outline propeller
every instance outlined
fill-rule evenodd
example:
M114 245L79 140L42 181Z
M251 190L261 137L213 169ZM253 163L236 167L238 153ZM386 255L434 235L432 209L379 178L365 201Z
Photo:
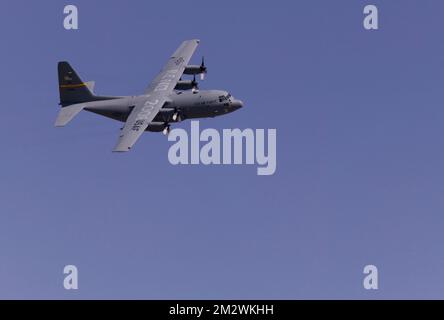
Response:
M207 72L207 66L206 68L205 63L204 56L202 56L202 61L200 67L200 72L201 70L200 76L201 80L204 80L205 75Z
M179 122L181 121L181 117L179 112L176 111L173 115L172 118L173 121L177 121Z
M170 125L167 124L163 130L162 133L167 136L167 134L168 136L171 130Z
M198 86L198 84L196 80L196 76L194 75L192 83L193 87L192 85L192 91L193 93L197 93L199 89Z

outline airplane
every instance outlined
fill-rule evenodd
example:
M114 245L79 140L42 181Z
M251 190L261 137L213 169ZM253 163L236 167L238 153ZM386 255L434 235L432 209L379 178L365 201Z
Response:
M229 92L220 90L199 90L195 75L200 75L202 81L207 71L203 57L201 65L187 65L201 40L196 39L184 41L169 59L161 71L148 86L143 95L131 96L99 96L94 93L94 82L83 82L68 62L62 61L58 63L59 88L61 109L55 123L55 127L63 127L83 110L98 114L124 123L114 152L128 152L145 131L162 132L167 135L170 131L170 123L176 123L188 119L214 117L230 113L243 107L243 102L233 97ZM194 76L193 80L181 80L184 74Z

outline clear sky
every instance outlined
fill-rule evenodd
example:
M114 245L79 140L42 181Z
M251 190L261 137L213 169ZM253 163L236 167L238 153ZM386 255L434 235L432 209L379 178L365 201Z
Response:
M0 35L3 42L0 54L2 97L0 123L0 298L146 298L150 299L273 298L289 299L312 298L444 298L444 94L443 2L434 0L350 1L311 0L299 1L77 1L47 1L3 1L0 13ZM171 144L162 134L145 134L129 154L112 154L121 123L84 112L65 128L52 127L58 111L57 61L69 60L84 80L95 80L98 94L128 95L141 93L182 40L196 38L202 39L193 61L197 63L204 54L210 71L201 89L225 89L244 102L246 107L228 116L200 121L201 128L277 128L277 170L275 176L256 176L256 166L171 166L166 155ZM377 4L380 14L380 31L363 30L363 9L366 4ZM64 4L76 4L79 9L79 31L67 31L62 28ZM379 268L379 291L365 291L362 285L364 265L373 264ZM79 291L66 291L63 287L63 266L74 263L79 269ZM190 130L189 121L178 126Z

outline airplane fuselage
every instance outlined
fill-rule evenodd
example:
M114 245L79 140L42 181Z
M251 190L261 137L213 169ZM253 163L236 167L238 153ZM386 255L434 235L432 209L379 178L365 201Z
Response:
M241 101L237 100L226 91L214 90L201 90L196 92L190 91L175 91L170 95L168 100L160 111L148 127L147 131L161 132L169 123L182 121L186 119L215 117L235 111L243 106ZM123 97L110 97L109 100L94 101L86 103L85 110L110 118L120 121L125 122L135 105L136 98L140 100L141 96L125 96Z

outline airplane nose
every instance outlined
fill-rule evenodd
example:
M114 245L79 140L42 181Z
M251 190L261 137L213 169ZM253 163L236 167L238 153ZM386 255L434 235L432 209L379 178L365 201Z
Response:
M233 108L238 109L243 107L243 102L241 100L237 100L237 99L233 101L232 104Z

